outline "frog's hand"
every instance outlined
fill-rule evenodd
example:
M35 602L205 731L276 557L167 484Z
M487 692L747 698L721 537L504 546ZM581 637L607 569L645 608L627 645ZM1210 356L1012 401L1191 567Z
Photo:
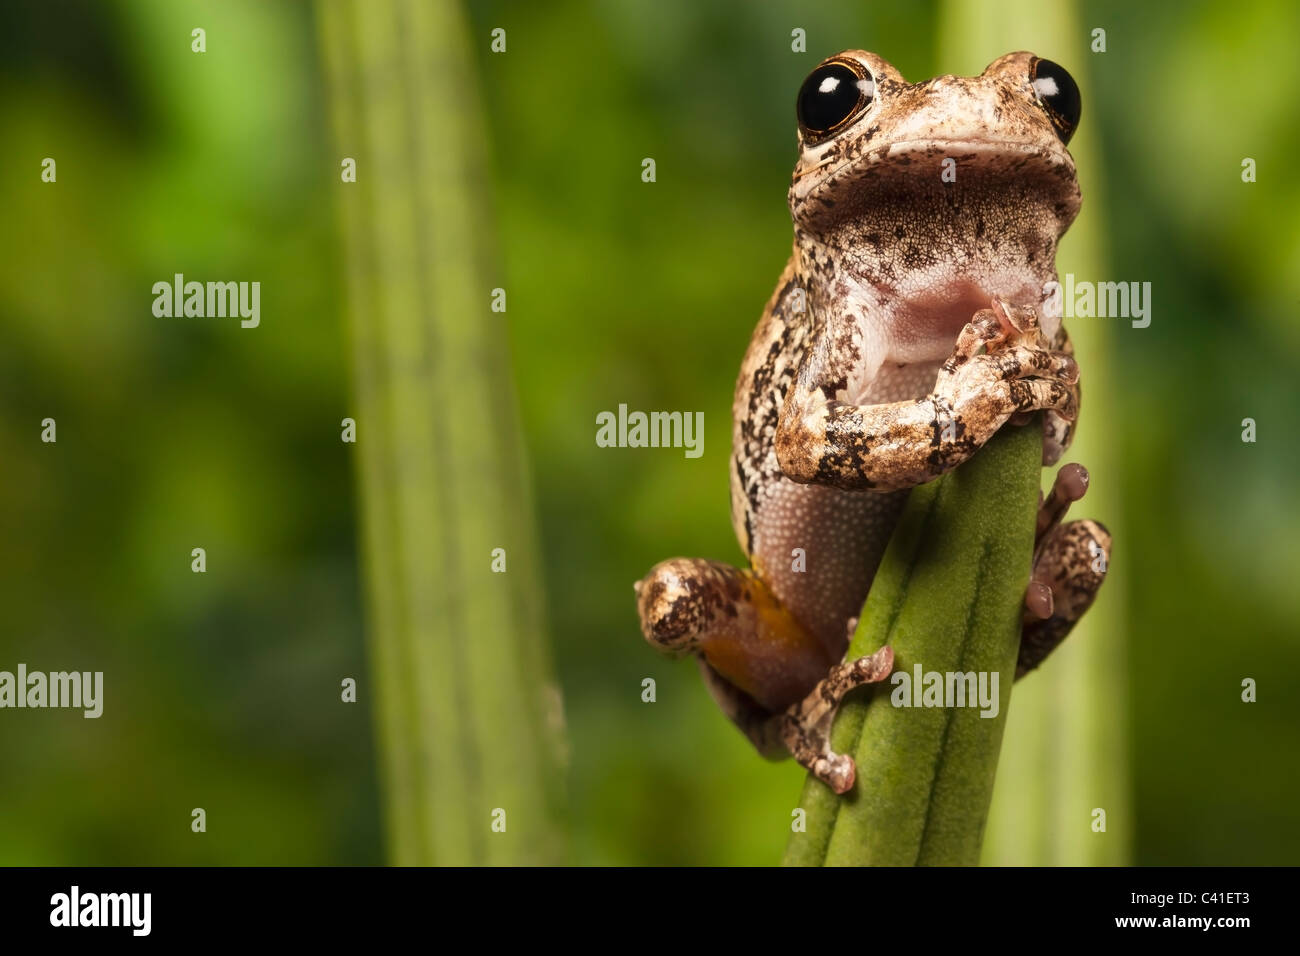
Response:
M933 394L921 400L872 405L857 405L827 397L840 392L829 369L816 366L822 357L811 352L785 402L774 439L778 461L785 476L797 482L825 484L850 490L895 491L927 482L966 462L1015 413L1051 409L1067 419L1074 419L1078 368L1072 356L1049 348L1029 308L1014 309L998 302L999 310L981 310L959 335L953 353L940 369ZM1004 317L1013 312L1023 329Z
M1043 460L1044 466L1049 466L1057 463L1072 442L1081 400L1080 385L1077 381L1067 386L1072 391L1073 407L1073 417L1068 417L1054 409L1049 409L1044 412L1043 421L1044 437ZM1065 328L1062 324L1052 342L1052 351L1073 357L1074 352L1073 345Z
M854 786L856 769L852 757L834 753L831 748L830 735L834 717L845 695L854 688L884 680L893 670L893 650L887 645L871 656L837 664L803 701L793 705L778 717L781 737L794 759L837 793L845 793Z

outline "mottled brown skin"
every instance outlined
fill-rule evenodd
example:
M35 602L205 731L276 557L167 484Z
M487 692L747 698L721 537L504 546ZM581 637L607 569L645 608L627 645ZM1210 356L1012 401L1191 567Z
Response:
M826 136L800 128L800 153L788 195L795 233L793 254L755 331L741 368L733 404L732 516L751 569L680 557L659 564L636 586L642 628L649 642L670 653L698 653L707 686L729 717L770 757L789 753L840 793L853 785L853 760L830 752L828 729L846 692L889 675L893 652L842 664L852 630L908 490L966 462L1006 422L1044 411L1044 464L1054 464L1070 442L1079 402L1078 368L1047 284L1055 280L1055 247L1081 205L1073 162L1029 84L1031 53L1008 54L974 78L942 77L912 85L875 54L849 50L831 59L859 64L875 82L872 103L844 127ZM1070 501L1080 498L1087 477L1072 471L1046 501L1029 585L1020 674L1039 664L1089 605L1103 575L1111 540L1096 522L1058 523Z

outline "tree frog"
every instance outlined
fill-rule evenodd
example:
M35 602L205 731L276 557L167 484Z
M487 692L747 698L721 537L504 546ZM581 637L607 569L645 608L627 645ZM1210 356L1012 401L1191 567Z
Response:
M1024 51L1001 56L975 78L947 75L914 84L875 53L849 49L814 68L796 96L799 154L787 195L794 231L793 252L744 355L734 397L731 470L731 520L750 567L678 557L658 564L635 585L641 627L649 643L669 654L696 653L707 686L723 710L767 757L792 756L838 793L854 785L854 762L830 747L830 724L846 692L890 674L892 650L844 662L853 627L909 490L966 462L1001 426L1044 413L1043 465L1055 465L1071 440L1079 406L1079 373L1053 288L1057 243L1080 209L1075 164L1066 147L1081 118L1080 89L1062 66ZM1093 602L1109 559L1111 537L1099 522L1060 520L1087 487L1087 471L1066 464L1040 508L1037 542L1027 585L1018 677L1038 665Z

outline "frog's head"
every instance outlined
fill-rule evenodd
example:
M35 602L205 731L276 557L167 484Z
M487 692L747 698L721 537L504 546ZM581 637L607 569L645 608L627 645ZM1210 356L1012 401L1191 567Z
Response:
M1074 163L1066 147L1080 120L1081 102L1078 85L1060 65L1024 51L999 57L977 77L944 76L910 85L892 65L872 53L851 49L824 60L806 79L796 100L800 153L788 195L795 224L814 234L824 234L868 209L893 202L924 203L936 213L960 207L963 198L1001 196L1003 202L1031 205L1044 212L1057 238L1077 215L1080 199Z

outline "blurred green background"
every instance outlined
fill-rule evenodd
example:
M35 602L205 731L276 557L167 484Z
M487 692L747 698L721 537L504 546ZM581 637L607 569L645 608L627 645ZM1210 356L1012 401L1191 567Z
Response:
M336 207L339 156L330 139L313 8L306 3L25 0L0 7L0 669L104 670L104 717L65 711L0 710L0 863L376 863L384 859L361 612L351 448L338 439L351 400ZM630 582L674 554L741 560L728 520L729 409L739 357L790 250L785 193L794 156L793 94L817 60L847 46L877 50L914 80L954 69L936 58L936 3L612 1L468 4L491 143L494 205L482 226L495 234L542 543L551 635L568 716L571 860L581 863L773 863L780 859L802 771L761 761L709 700L692 662L659 659L639 636ZM1151 327L1109 320L1113 420L1083 422L1108 449L1112 472L1093 476L1114 492L1126 536L1116 547L1129 652L1116 666L1116 708L1126 710L1135 863L1293 863L1300 859L1296 753L1300 693L1296 373L1300 366L1300 134L1299 10L1291 2L1081 3L1076 49L1035 51L1078 71L1105 195L1084 194L1110 255L1105 278L1153 283ZM234 320L154 318L151 285L180 272L191 278L261 281L262 326L245 331ZM618 407L705 412L705 453L595 447L595 415ZM358 677L361 703L340 704L339 681ZM491 28L507 29L508 53L488 53ZM1240 702L1241 678L1259 681L1259 703ZM207 810L208 833L190 833L190 808ZM191 548L207 548L208 573L190 572ZM1107 52L1087 53L1092 28L1107 30ZM58 444L39 441L44 417L58 420ZM42 158L57 159L58 183L40 182ZM1242 157L1258 161L1258 183L1240 181ZM658 703L641 703L642 678L657 679ZM808 53L790 52L792 28L807 30ZM640 182L642 158L657 160L657 183ZM189 51L195 26L207 29L207 53ZM1244 417L1258 421L1258 443L1240 441Z

